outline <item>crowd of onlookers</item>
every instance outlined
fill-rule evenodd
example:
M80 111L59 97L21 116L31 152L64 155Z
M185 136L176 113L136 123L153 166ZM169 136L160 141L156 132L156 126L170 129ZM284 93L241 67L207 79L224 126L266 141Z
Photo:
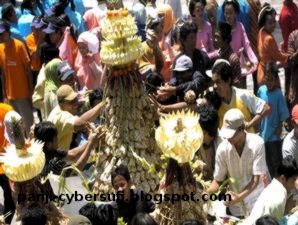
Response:
M294 0L284 0L281 12L258 0L187 0L189 13L182 13L181 0L166 0L164 4L157 5L155 0L134 1L129 11L134 17L145 53L136 61L147 95L155 99L153 106L159 116L183 109L192 109L200 114L200 122L204 135L203 145L196 154L205 164L196 170L212 183L205 193L217 193L220 186L228 177L238 179L238 188L231 191L232 200L225 203L228 215L246 219L241 224L273 225L280 224L298 224L298 214L290 212L297 207L298 195L298 56L298 8ZM43 142L46 163L41 175L45 176L51 172L59 175L64 168L72 164L83 171L93 150L98 143L99 136L95 128L100 122L100 116L104 115L104 91L108 66L101 63L100 52L102 38L101 23L108 9L124 7L122 1L98 1L98 6L87 10L81 0L25 0L18 2L11 0L0 0L0 70L1 78L0 109L0 149L3 153L6 146L15 143L11 129L14 117L20 122L28 139L34 138ZM116 224L119 216L130 225L157 224L149 214L155 210L154 202L125 202L118 200L109 205L86 204L79 212L86 217L79 216L72 218L69 224ZM10 225L17 205L14 198L16 192L1 168L0 184L4 192L4 206L5 222ZM133 181L126 166L122 165L113 171L111 181L115 191L123 191L129 198ZM37 204L27 205L21 219L23 225L46 224L47 212ZM283 39L283 43L277 43L274 36L277 18L279 23ZM283 93L279 72L282 67L285 72L285 88ZM254 90L247 90L247 76L253 77ZM46 181L43 187L52 193L51 185ZM195 221L184 221L183 225L200 224ZM131 191L138 193L138 188Z

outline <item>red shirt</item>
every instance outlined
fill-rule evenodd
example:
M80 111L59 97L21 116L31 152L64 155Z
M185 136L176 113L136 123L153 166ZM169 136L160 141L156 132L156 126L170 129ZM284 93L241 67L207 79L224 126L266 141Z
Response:
M281 29L284 42L282 47L283 49L283 51L287 52L288 46L288 38L291 32L297 29L298 29L298 8L296 4L291 0L287 0L283 2L285 3L284 4L280 14L279 22Z

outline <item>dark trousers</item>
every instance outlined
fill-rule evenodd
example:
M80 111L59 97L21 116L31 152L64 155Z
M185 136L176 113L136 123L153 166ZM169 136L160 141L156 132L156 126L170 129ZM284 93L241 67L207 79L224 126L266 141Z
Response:
M12 197L12 193L10 188L8 178L3 174L1 174L0 177L0 184L3 190L4 194L4 215L9 212L12 213L7 217L5 219L5 223L10 224L15 212L15 204Z
M266 161L269 172L272 178L273 178L276 176L277 168L281 165L282 161L282 141L274 141L272 142L267 142L265 143L266 157Z

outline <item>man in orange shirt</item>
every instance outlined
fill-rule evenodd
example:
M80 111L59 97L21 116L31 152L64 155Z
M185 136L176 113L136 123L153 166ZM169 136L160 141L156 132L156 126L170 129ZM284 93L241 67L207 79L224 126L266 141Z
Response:
M12 105L15 110L21 115L24 120L25 124L26 134L28 135L30 131L30 128L33 123L32 100L33 87L32 80L32 76L30 68L30 59L27 52L24 44L20 41L16 39L11 38L10 33L10 26L4 22L0 21L0 60L1 76L3 88L2 87L4 101Z
M4 194L4 215L9 212L11 211L11 214L5 220L5 221L9 225L13 217L15 209L15 204L12 198L11 191L9 184L8 179L5 175L1 164L0 165L0 186L2 187ZM13 110L13 108L9 105L4 103L0 103L0 152L2 153L7 143L7 142L4 136L4 130L5 132L4 125L4 120L6 113Z

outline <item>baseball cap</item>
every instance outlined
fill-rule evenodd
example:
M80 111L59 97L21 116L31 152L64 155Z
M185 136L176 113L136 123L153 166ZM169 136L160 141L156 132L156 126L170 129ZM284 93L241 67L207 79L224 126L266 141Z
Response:
M65 81L69 76L74 74L75 72L71 67L66 61L62 62L58 67L58 79L62 81Z
M6 23L2 21L0 21L0 33L2 33L9 30L10 28L9 24Z
M220 131L220 136L227 139L232 138L236 132L238 128L244 125L244 117L242 113L239 109L235 108L228 110L225 114L223 120L223 125Z
M189 70L193 68L193 64L191 58L185 55L183 55L179 57L176 62L175 67L173 70L173 71L182 72Z
M48 34L50 34L56 32L61 28L56 25L50 22L47 27L48 28L46 28L42 31Z
M297 104L293 107L292 111L292 115L290 116L292 116L292 120L297 124L298 124L298 104Z
M76 97L77 99L78 93L75 92L71 86L67 85L61 85L57 91L57 96L58 102L69 101L71 101L75 99Z

